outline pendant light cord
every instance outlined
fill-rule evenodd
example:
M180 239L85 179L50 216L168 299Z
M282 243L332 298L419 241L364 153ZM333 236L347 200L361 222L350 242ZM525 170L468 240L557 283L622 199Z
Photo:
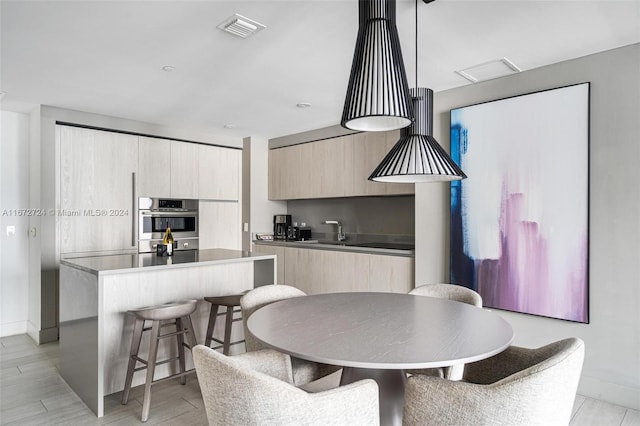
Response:
M417 90L418 86L418 0L415 0L415 87Z

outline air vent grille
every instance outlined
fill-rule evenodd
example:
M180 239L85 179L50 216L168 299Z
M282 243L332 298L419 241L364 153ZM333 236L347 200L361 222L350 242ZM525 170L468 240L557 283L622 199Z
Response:
M267 26L238 14L233 15L217 26L217 28L239 37L246 38L265 28Z
M515 73L521 72L521 69L504 56L502 59L489 61L470 67L460 70L456 70L455 72L464 78L474 83L475 83L496 78Z

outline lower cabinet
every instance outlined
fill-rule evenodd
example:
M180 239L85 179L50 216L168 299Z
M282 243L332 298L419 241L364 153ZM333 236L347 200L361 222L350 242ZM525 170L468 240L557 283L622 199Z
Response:
M322 250L288 247L277 247L258 244L253 247L256 252L277 255L278 273L278 283L294 286L309 294L368 291L406 293L414 288L414 258L398 256L348 252L347 251Z
M277 284L288 284L285 280L285 247L264 245L258 244L253 244L253 251L257 253L265 254L276 255L277 261Z

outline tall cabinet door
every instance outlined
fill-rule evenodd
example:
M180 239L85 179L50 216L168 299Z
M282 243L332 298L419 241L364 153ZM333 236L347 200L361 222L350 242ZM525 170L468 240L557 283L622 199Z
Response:
M58 217L61 253L120 250L135 249L137 237L134 233L135 227L135 175L137 171L138 147L138 136L67 126L58 126L56 131L59 142L61 158L60 167L60 195Z

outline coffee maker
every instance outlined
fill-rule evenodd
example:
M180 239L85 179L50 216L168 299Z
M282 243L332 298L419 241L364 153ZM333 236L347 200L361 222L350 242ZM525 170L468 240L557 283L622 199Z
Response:
M291 215L274 215L274 240L287 240L287 233L288 229L291 225Z

